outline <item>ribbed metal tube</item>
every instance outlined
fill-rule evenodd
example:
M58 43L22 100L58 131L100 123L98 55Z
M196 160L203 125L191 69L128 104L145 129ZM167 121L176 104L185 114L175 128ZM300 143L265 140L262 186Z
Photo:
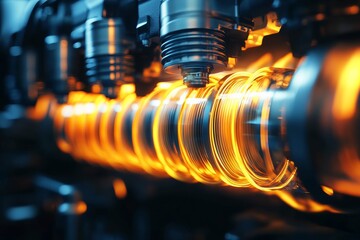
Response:
M112 98L116 97L117 93L117 89L121 84L128 83L133 81L134 63L133 57L128 53L133 47L133 43L128 39L121 19L91 19L86 22L86 27L85 31L86 35L85 53L87 74L88 80L91 85L100 84L105 95Z
M265 68L253 74L243 73L236 73L220 81L213 79L207 87L198 89L188 88L180 82L159 84L153 92L147 96L140 98L131 93L116 100L108 100L101 95L81 93L72 93L69 98L69 103L59 107L55 119L57 123L56 130L59 134L59 147L77 158L104 165L136 171L143 171L156 176L169 176L184 181L196 181L212 184L224 184L239 187L254 187L265 191L286 188L294 177L296 168L282 153L281 116L281 104L275 104L277 92L285 91L287 85L282 85L291 79L292 70ZM269 145L281 145L275 147Z
M162 53L162 63L166 71L176 73L179 67L183 76L183 80L186 85L192 87L202 87L209 83L209 74L215 67L224 65L227 60L225 44L225 36L223 32L214 30L207 30L192 30L172 33L167 35L163 40L161 47Z
M227 63L227 58L225 48L225 36L224 31L220 28L224 27L231 28L235 22L233 4L234 2L230 0L165 0L161 2L160 15L161 27L160 32L162 56L162 61L165 71L172 73L182 73L184 84L190 87L204 87L209 81L209 75L212 71L216 72L220 69L225 67Z
M136 172L146 173L156 176L169 176L184 181L223 185L246 188L251 187L271 194L275 194L295 208L308 211L334 211L352 209L358 207L358 199L350 196L358 196L359 171L359 75L357 64L360 58L358 41L345 44L335 44L327 48L314 49L298 68L293 78L293 71L280 68L263 68L254 73L238 72L219 78L210 77L210 83L204 88L188 88L179 81L172 83L160 83L152 93L144 97L137 97L134 93L134 86L123 85L119 97L111 100L100 94L90 94L82 92L71 92L67 104L51 103L50 118L53 118L59 148L78 159L93 163ZM49 101L40 99L35 109L39 109ZM311 201L310 196L314 197L318 202Z
M307 84L298 74L293 78L293 70L274 68L264 68L253 73L239 72L220 78L210 77L210 83L204 88L188 88L179 81L171 83L160 83L152 93L144 97L137 97L134 92L134 85L124 84L117 99L108 99L104 95L81 92L71 92L66 104L51 103L50 117L53 119L58 146L61 150L72 155L76 159L99 165L162 177L168 176L182 181L231 186L243 188L253 188L277 195L291 206L304 211L336 211L348 208L347 200L334 192L336 186L332 189L325 181L319 186L328 197L336 200L329 206L320 199L321 204L312 200L308 190L315 187L306 187L301 183L307 180L306 175L299 180L298 176L305 175L304 171L297 175L297 166L302 167L310 161L298 158L299 151L317 145L311 140L300 145L293 144L303 140L301 133L293 134L304 126L306 122L299 117L295 118L296 114L306 117L299 105L303 99L308 101L305 94L298 95L299 84ZM344 140L342 144L358 144L358 135L353 131L347 131L353 142ZM316 156L338 150L338 148L317 148ZM341 155L333 155L342 163L357 160ZM37 109L41 110L41 105L49 103L47 98L39 100ZM355 170L346 173L357 173L357 165L353 163L347 167ZM336 110L347 112L349 108L342 104ZM322 130L322 125L312 124L311 129ZM331 121L347 115L338 115L337 111ZM327 113L330 105L324 104L324 109ZM350 126L358 126L354 120ZM334 139L326 138L334 142L342 139ZM288 158L297 159L295 164ZM339 87L339 94L345 92ZM302 133L310 134L309 129ZM359 106L354 104L354 111ZM352 93L358 92L356 87ZM341 199L346 202L336 202ZM323 157L319 161L326 161ZM317 104L324 103L318 100ZM323 175L310 175L314 177Z

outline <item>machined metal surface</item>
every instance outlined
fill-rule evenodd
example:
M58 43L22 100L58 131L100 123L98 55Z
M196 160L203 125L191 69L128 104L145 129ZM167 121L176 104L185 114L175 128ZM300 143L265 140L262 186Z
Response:
M89 19L86 23L85 37L86 43L85 51L87 74L90 84L100 83L102 85L104 94L112 98L116 96L117 92L114 88L115 88L122 84L133 80L131 75L134 71L133 57L129 54L130 50L134 48L134 43L127 37L123 23L121 19L110 19Z
M190 87L204 87L209 81L209 75L215 68L215 71L226 66L227 60L225 44L225 35L221 28L226 27L231 28L234 23L234 8L233 4L224 4L224 2L216 0L207 1L203 0L198 0L194 1L188 0L183 1L173 0L166 0L161 3L160 19L161 23L160 36L161 39L162 61L165 71L172 73L176 73L180 71L183 76L185 84ZM227 3L231 1L225 1Z
M359 162L360 156L359 149L360 123L359 119L360 101L360 73L358 64L360 59L360 46L357 41L345 40L318 47L310 52L296 72L289 90L288 100L285 109L287 122L286 126L288 133L287 139L290 150L290 156L299 168L299 175L305 186L320 201L333 204L337 200L344 203L343 207L348 207L343 195L332 194L331 196L325 194L321 186L330 187L334 192L352 196L360 196L359 187L360 180L359 169Z

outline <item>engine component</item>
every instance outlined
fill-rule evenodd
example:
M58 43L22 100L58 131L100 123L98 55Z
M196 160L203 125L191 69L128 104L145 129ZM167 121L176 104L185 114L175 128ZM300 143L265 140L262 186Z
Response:
M306 188L316 196L318 201L328 204L335 204L334 200L344 201L344 195L360 196L357 186L359 182L359 137L360 75L358 65L360 58L360 48L358 41L342 40L312 50L305 59L294 76L293 83L290 87L286 110L288 109L286 114L290 154L290 158L298 164L300 176ZM324 185L333 189L333 193L324 194ZM341 195L335 193L343 193Z
M236 12L235 7L231 4L223 4L216 0L208 1L202 0L194 1L186 0L188 1L167 0L161 2L160 15L160 20L161 24L160 33L162 56L162 63L166 72L177 73L180 69L185 85L192 87L204 87L209 81L209 74L213 71L215 72L227 65L228 59L226 44L226 28L232 30L237 23L235 18ZM248 28L244 27L240 28L247 37L248 32Z
M101 86L102 90L101 90L107 97L114 98L118 95L119 85L126 83L133 82L134 65L133 58L130 54L130 50L136 45L126 36L125 28L121 19L111 18L95 19L87 19L85 32L86 38L86 51L85 55L88 80L91 85L99 84Z
M115 239L236 239L301 237L355 239L359 237L360 161L360 121L359 110L360 100L359 42L360 0L100 0L1 0L0 5L0 161L1 168L0 235L4 238L50 239L54 238ZM276 196L295 209L306 212L293 211L271 195Z
M214 68L221 65L225 66L227 61L225 45L225 34L217 28L220 25L232 25L230 20L220 16L224 16L226 12L222 9L216 9L216 1L211 1L207 4L203 1L180 1L169 0L161 2L161 24L160 35L162 42L161 46L162 54L162 62L165 70L169 72L177 72L179 68L186 84L191 87L204 87L209 81L209 74ZM215 9L215 12L210 11Z
M131 94L120 102L108 101L100 96L75 93L68 105L60 106L54 120L63 124L57 124L57 132L61 133L59 142L67 141L66 148L59 144L60 148L71 153L74 157L104 164L121 161L120 167L131 169L133 164L151 174L161 175L165 173L177 179L185 181L198 181L206 183L225 183L232 186L243 187L252 186L262 190L280 189L286 187L294 176L296 167L281 154L281 127L283 123L277 119L282 116L280 110L272 109L273 114L270 114L270 106L276 91L282 91L281 87L287 87L293 71L271 69L264 69L252 75L241 73L233 74L220 85L213 83L203 89L188 89L179 82L171 84L160 84L152 94L136 101ZM137 160L131 161L121 158L125 151L129 155L136 154ZM118 126L128 123L132 124L132 133L127 132L131 129ZM126 138L121 144L116 144L116 139ZM111 146L123 148L108 151ZM123 129L124 133L115 129ZM271 146L268 143L271 136Z

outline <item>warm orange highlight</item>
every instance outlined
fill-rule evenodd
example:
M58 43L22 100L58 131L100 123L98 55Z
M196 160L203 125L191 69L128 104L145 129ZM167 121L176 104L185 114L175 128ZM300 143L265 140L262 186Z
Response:
M67 39L61 39L60 42L60 62L61 78L63 79L67 79L68 77L68 41Z
M87 206L85 202L81 201L77 203L76 202L75 208L75 210L74 208L76 214L80 215L85 213L87 210Z
M108 20L109 24L108 33L108 44L109 50L108 54L115 54L116 51L115 46L115 32L116 28L115 27L115 23L113 19L109 18Z
M59 148L77 158L97 164L110 166L114 168L147 173L158 176L169 176L184 181L192 182L196 181L212 184L225 184L238 187L253 187L266 191L284 188L291 182L297 170L290 161L284 158L276 160L276 167L269 149L267 137L272 95L265 92L269 89L278 87L282 72L267 67L252 74L241 72L233 74L224 81L212 80L206 88L200 89L187 88L179 81L172 83L160 83L154 91L147 96L140 98L135 96L133 87L126 85L120 90L121 96L115 100L106 99L103 95L80 92L70 92L68 103L59 106L54 116ZM259 119L260 132L250 123L255 118ZM260 146L257 145L256 135L260 135Z
M127 189L124 181L123 180L118 178L113 181L113 186L114 192L117 198L122 199L124 199L127 195Z
M321 186L322 190L328 195L332 196L334 194L334 190L333 189L326 186Z
M288 76L283 69L263 68L252 74L245 72L238 72L222 79L212 79L206 88L198 89L186 88L181 81L160 83L152 93L144 97L136 97L133 85L122 85L118 99L107 99L104 95L81 92L70 92L67 104L57 105L51 115L54 119L55 131L59 148L77 158L91 163L139 173L146 173L156 176L169 176L182 181L256 188L260 190L276 194L294 208L305 211L336 211L330 208L307 199L299 200L290 193L276 190L291 190L296 184L289 183L296 181L296 166L282 154L272 154L269 145L269 134L270 113L274 91L287 86L282 84ZM114 192L118 198L124 198L126 194L126 185L120 178L113 182ZM281 113L279 108L275 112Z
M359 7L360 6L354 5L351 6L346 8L345 11L347 14L352 15L358 14L360 10Z
M339 211L327 205L321 204L311 199L309 195L297 196L291 192L278 190L278 191L271 192L270 194L274 194L277 196L291 207L300 211L313 212L324 212L326 211L335 213L339 213Z
M357 102L359 96L360 88L360 49L357 49L352 56L347 62L342 70L339 81L338 80L338 85L336 89L332 111L333 115L336 119L343 120L352 118L356 112Z

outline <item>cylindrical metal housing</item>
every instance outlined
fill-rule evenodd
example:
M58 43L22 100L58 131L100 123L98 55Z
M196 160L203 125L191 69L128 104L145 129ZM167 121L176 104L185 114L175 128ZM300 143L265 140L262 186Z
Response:
M278 120L283 116L280 110L284 104L279 103L276 93L286 91L293 70L263 68L254 74L236 73L220 81L214 79L206 88L197 89L184 87L180 81L173 83L162 83L149 95L136 100L132 93L117 103L95 95L70 94L69 105L59 108L55 120L62 124L57 124L57 131L63 133L59 139L68 143L64 149L76 157L119 168L131 169L135 167L153 175L160 176L168 175L179 180L191 182L196 181L214 184L224 184L239 187L254 187L266 191L287 188L293 189L297 184L289 185L294 178L296 169L283 153L284 146L282 142L283 134L281 129L285 122ZM110 150L114 144L116 150Z
M39 88L38 83L40 76L40 58L39 53L32 48L14 46L10 48L10 53L11 59L10 66L12 75L9 76L9 78L15 77L7 81L7 87L12 90L9 93L10 101L18 103L20 102L26 105L30 104L31 105L35 103L39 95ZM20 91L14 90L16 89Z
M177 73L180 69L185 84L190 87L204 87L209 81L209 75L212 71L216 71L222 67L226 66L227 60L225 44L225 35L220 27L231 27L234 22L234 12L233 1L228 0L224 1L212 0L208 1L204 0L164 0L161 4L161 27L160 31L162 56L162 63L166 72Z
M71 77L73 73L73 57L74 57L72 44L69 38L55 35L50 35L45 38L45 62L44 60L45 68L45 77L44 81L46 87L52 90L60 99L68 94L69 89L68 84L69 77Z
M335 199L342 201L344 197L336 193L360 197L360 191L360 100L360 72L359 68L360 56L360 45L358 41L344 40L340 42L332 43L314 49L310 52L294 75L293 82L290 86L286 104L287 140L290 150L290 156L299 168L299 174L305 186L321 201L325 203L330 203ZM333 189L332 197L322 191L324 187Z
M88 79L90 84L99 84L103 87L102 92L107 96L113 98L117 96L118 89L119 85L133 81L132 75L134 68L133 58L130 54L130 50L134 47L134 43L127 37L123 23L121 19L115 19L111 18L107 19L98 19L90 19L86 22L85 37L86 42L85 47L86 66Z
M346 47L340 44L334 47L315 50L303 63L293 78L293 70L273 68L263 68L254 73L238 72L227 76L222 79L215 79L205 88L197 89L184 87L180 82L159 84L152 94L139 99L132 93L118 100L110 100L101 95L74 92L70 95L68 104L59 105L56 109L54 118L59 148L77 158L102 165L160 176L168 175L179 180L191 182L196 181L209 184L219 184L237 187L251 187L276 194L291 205L301 210L316 211L354 208L351 196L358 196L359 176L359 103L360 73L357 69L357 60L360 58L358 44L350 44ZM321 204L312 202L310 192ZM343 59L341 65L330 59ZM313 61L326 64L315 65Z

